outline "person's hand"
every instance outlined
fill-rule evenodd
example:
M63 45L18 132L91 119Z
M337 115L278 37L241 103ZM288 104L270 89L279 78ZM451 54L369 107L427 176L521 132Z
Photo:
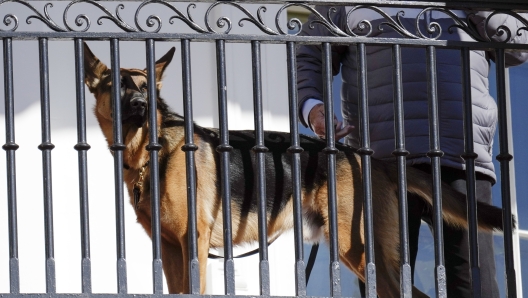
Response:
M314 106L310 112L308 118L309 123L314 132L317 136L321 138L325 138L326 131L325 128L325 113L323 104L319 104ZM343 126L343 123L337 119L338 118L334 115L335 139L338 140L344 137L350 133L355 128L350 125Z

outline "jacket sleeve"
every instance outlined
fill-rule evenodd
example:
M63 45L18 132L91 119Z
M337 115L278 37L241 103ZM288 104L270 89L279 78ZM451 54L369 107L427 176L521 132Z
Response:
M491 17L486 27L486 19L492 13L488 11L481 11L477 12L474 12L474 16L470 18L476 26L479 33L483 38L486 38L486 32L492 41L500 42L505 40L506 34L504 33L500 35L498 34L500 27L505 27L509 29L511 33L511 38L507 43L524 44L528 44L528 31L522 29L518 35L517 33L519 28L527 27L523 23L516 18L510 15L502 13L497 14ZM505 51L505 60L506 66L515 66L523 63L528 60L528 52L514 51ZM528 21L528 13L519 13L519 15ZM495 62L495 52L490 50L489 54Z
M305 101L311 98L323 100L322 52L322 45L300 45L297 49L297 54L296 58L297 64L297 80L299 118L300 122L306 127L308 126L302 115L302 107ZM311 14L307 22L303 25L301 33L298 35L305 36L334 36L325 26L318 23L313 23L313 28L311 28L312 21L318 18L315 14ZM333 75L338 74L340 69L341 56L347 51L347 46L334 46L332 48L332 69ZM338 6L336 13L331 13L332 21L343 30L346 19L345 6ZM323 17L327 18L330 7L324 6L316 6L315 8Z

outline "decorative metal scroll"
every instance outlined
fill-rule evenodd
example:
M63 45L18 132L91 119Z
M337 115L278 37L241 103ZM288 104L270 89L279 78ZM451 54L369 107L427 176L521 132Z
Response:
M274 29L265 23L264 15L268 10L265 6L261 6L256 9L256 14L250 11L239 2L225 1L212 2L207 8L202 23L196 22L193 13L198 6L193 3L188 4L184 13L170 2L163 0L147 0L143 2L135 9L134 20L134 25L128 24L122 17L120 13L125 11L125 4L121 3L116 6L114 14L105 6L108 2L100 2L93 0L74 0L67 5L63 13L63 26L58 25L50 16L49 10L53 8L53 3L46 3L41 12L28 1L20 0L0 0L0 18L3 12L3 29L0 25L0 31L9 31L13 32L19 30L19 18L13 13L6 13L4 7L9 3L14 3L30 9L31 13L26 19L26 24L31 24L32 19L40 21L53 31L60 32L76 31L85 32L91 28L92 23L89 16L82 14L75 16L73 26L69 21L70 9L82 3L95 7L103 14L97 18L96 24L102 25L104 20L108 20L125 32L140 32L159 33L163 26L162 19L157 15L150 15L144 20L140 20L141 12L146 6L158 5L165 9L175 13L168 21L171 26L178 20L196 33L215 34L228 34L232 31L234 22L227 16L221 16L216 20L212 20L212 13L217 7L227 6L245 15L236 22L241 28L246 23L250 23L263 33L269 35L297 35L301 32L302 26L301 21L295 18L289 19L284 29L280 21L286 10L290 7L294 6L302 8L312 13L312 17L306 27L313 28L317 25L325 27L331 35L343 37L369 37L373 35L373 29L372 20L359 20L354 28L349 27L353 17L361 17L360 12L352 16L354 12L364 9L372 11L379 15L381 22L376 29L381 32L389 28L405 38L416 39L439 39L445 29L451 34L456 27L463 31L476 41L487 41L506 42L528 30L528 22L526 15L504 10L497 10L484 14L470 11L461 16L448 9L440 7L431 7L421 8L420 12L414 17L414 25L406 27L402 21L406 14L404 9L391 16L381 7L370 5L363 5L351 6L344 12L344 6L332 7L326 10L326 16L308 4L296 3L285 3L276 11ZM486 28L490 25L490 21L497 15L505 15L515 18L523 26L514 30L502 25L492 30L481 32L475 27L475 20L483 21ZM424 17L429 13L434 11L439 12L454 23L447 28L441 28L440 24ZM343 13L347 21L337 25L334 20L337 13ZM424 27L426 32L422 32Z
M48 8L54 7L52 3L45 4L42 15L39 11L26 1L16 0L2 0L0 3L0 7L4 4L10 2L18 3L28 8L36 14L31 15L26 18L26 24L32 24L31 19L36 19L44 23L51 29L58 32L63 32L67 31L67 30L57 25L51 18L48 12ZM12 28L7 30L0 28L0 31L16 31L19 25L19 21L17 16L13 14L9 13L4 16L3 21L4 25L9 28L12 24Z
M106 14L97 19L97 23L101 25L103 24L102 20L107 19L111 21L124 31L129 32L138 32L138 30L132 27L125 22L119 14L119 10L123 10L125 8L124 4L118 4L115 10L115 15L113 14L105 7L98 2L91 0L76 0L70 3L69 3L64 12L64 23L70 31L77 31L68 24L67 18L69 9L74 5L80 3L88 3L98 8ZM75 24L79 27L85 26L85 28L79 31L86 32L90 27L91 23L89 17L84 14L80 14L75 19Z

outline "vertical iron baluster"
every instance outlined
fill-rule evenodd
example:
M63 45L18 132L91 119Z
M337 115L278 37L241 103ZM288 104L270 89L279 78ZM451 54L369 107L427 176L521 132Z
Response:
M431 158L433 186L433 218L432 218L434 230L435 256L435 264L436 268L435 272L437 297L442 298L447 297L446 288L446 279L443 243L443 222L442 213L441 190L440 159L443 155L443 151L440 150L439 121L438 110L437 82L436 59L436 49L432 46L427 46L426 51L427 61L428 91L429 126L430 142L430 150L426 155Z
M191 294L200 295L200 272L197 248L197 232L196 181L196 175L195 156L194 152L198 149L193 140L194 132L192 98L190 42L188 39L181 40L182 62L182 77L185 130L185 145L181 147L186 156L187 197L188 211L189 256L190 273L190 284Z
M218 92L220 139L220 143L216 150L220 153L221 159L221 181L224 236L224 257L225 295L235 295L234 265L233 256L232 236L231 207L230 202L231 198L230 191L230 153L233 149L229 144L229 139L227 107L227 92L226 75L225 52L225 40L216 40L216 47L217 69Z
M462 157L464 158L466 166L466 178L467 200L468 204L467 209L467 215L469 227L470 259L472 293L472 297L481 297L481 286L479 262L479 256L478 231L476 191L475 172L475 160L478 156L474 151L472 106L471 83L470 58L470 48L461 48L462 72L463 103L464 127L464 145L465 151Z
M13 70L12 38L3 38L4 73L5 115L6 131L6 143L1 147L6 151L7 167L7 190L8 210L9 244L9 254L10 260L9 264L10 280L10 293L15 294L20 293L19 267L18 250L18 235L17 212L16 174L16 157L15 152L19 147L15 142L14 105Z
M359 125L361 140L361 147L357 152L361 155L362 163L362 169L364 204L364 223L365 245L365 252L366 264L365 271L366 297L371 298L377 297L376 284L376 273L374 253L374 232L373 225L372 194L371 171L371 156L374 152L370 147L370 139L368 105L367 65L366 54L366 48L365 44L357 44L358 76L359 108L360 118Z
M510 188L510 163L513 157L509 152L508 137L507 103L506 88L505 61L505 56L504 49L496 49L496 74L497 96L499 119L499 128L500 152L496 159L500 162L501 184L502 203L503 215L503 228L505 256L507 291L507 297L517 297L516 280L516 276L514 262L512 229L511 193Z
M51 142L50 111L49 82L48 43L47 38L39 38L39 53L40 75L41 109L42 143L37 147L42 151L43 167L43 180L45 224L46 269L46 287L47 293L56 293L56 280L55 271L54 248L53 219L52 181L51 164L51 150L55 147Z
M75 46L76 85L77 111L77 130L78 142L74 147L78 152L79 174L80 215L81 221L82 269L82 293L92 293L91 276L90 243L89 220L88 188L87 159L87 152L90 148L86 138L86 110L84 80L85 79L84 58L84 48L82 39L78 38L74 40Z
M252 51L253 86L254 108L254 117L256 144L252 149L255 153L257 173L257 194L259 207L258 208L259 251L260 261L260 294L266 296L270 296L270 283L268 255L267 220L266 209L267 205L265 171L265 155L268 150L264 143L263 115L262 98L261 56L261 49L259 41L251 41Z
M146 46L147 74L148 98L148 115L149 137L149 142L147 149L150 155L150 163L149 161L150 175L151 217L152 230L151 232L153 255L153 290L154 294L163 294L163 284L161 252L161 237L160 214L159 170L158 153L162 146L158 143L157 112L157 100L155 100L157 96L155 62L155 45L153 39L146 39Z
M124 204L123 177L123 153L125 146L123 143L122 131L121 98L120 89L121 83L119 49L119 40L114 38L110 40L111 54L112 95L113 133L113 144L109 147L114 153L115 197L116 207L116 239L117 261L117 271L118 293L123 294L127 293L126 257L125 244Z
M296 292L296 296L306 296L306 279L303 244L301 192L300 154L304 151L300 145L298 126L298 121L299 117L298 112L297 74L296 57L296 44L293 42L287 42L287 59L288 81L289 104L290 116L290 124L291 146L287 149L292 156L292 184L294 228L295 260Z
M323 43L323 55L322 59L323 63L323 94L325 105L325 121L327 146L323 150L328 159L328 176L327 180L328 196L328 214L330 241L330 280L331 284L330 288L332 297L341 297L340 271L337 222L337 204L336 181L336 155L339 151L335 147L335 140L334 115L332 91L332 72L331 47L330 43Z
M398 186L399 208L400 240L400 297L412 298L412 273L410 263L409 240L408 213L407 193L406 172L406 157L409 153L405 148L404 116L403 99L402 69L401 50L401 45L393 45L392 55L393 63L394 108L395 130L395 150L391 153L397 157L398 169Z

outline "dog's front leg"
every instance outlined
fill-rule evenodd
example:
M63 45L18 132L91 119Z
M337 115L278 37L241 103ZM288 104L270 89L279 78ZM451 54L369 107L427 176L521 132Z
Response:
M177 244L171 243L164 239L162 239L162 260L163 268L170 294L185 294L189 293L188 270L186 250L182 249L182 245L179 243Z
M210 242L210 230L200 231L198 238L198 258L200 269L200 294L204 294L206 286L206 278L207 264L209 252Z

